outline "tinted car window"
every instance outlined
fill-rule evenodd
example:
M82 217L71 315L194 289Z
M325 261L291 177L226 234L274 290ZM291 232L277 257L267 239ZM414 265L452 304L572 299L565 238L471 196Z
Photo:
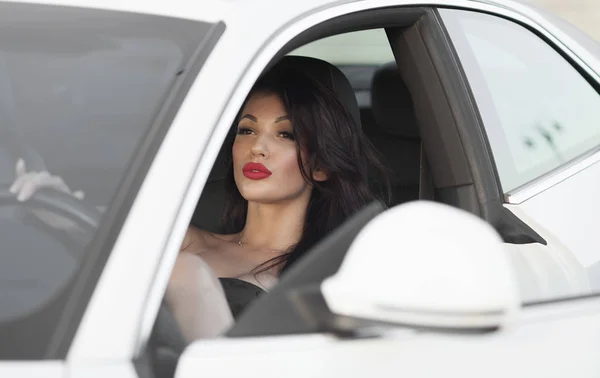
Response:
M208 23L129 13L50 6L14 4L0 4L0 183L5 194L14 177L14 165L18 158L25 158L29 169L47 169L53 174L61 176L71 188L84 191L87 206L107 207L122 180L128 173L128 164L160 111L181 71L186 68L211 28ZM57 324L64 311L62 307L72 290L70 282L80 271L88 243L94 235L94 229L85 229L69 223L51 224L41 221L39 208L6 202L0 203L0 239L2 243L0 264L0 359L43 359Z
M523 26L502 18L482 13L444 9L441 13L466 73L482 117L504 191L508 192L533 180L563 165L600 145L600 130L597 125L600 118L600 96L591 84L557 51L545 41Z

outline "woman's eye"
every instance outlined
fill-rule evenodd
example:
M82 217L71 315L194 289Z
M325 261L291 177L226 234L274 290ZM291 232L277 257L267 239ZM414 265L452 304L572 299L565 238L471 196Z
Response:
M280 136L286 139L294 140L294 138L293 133L289 132L285 131L287 132L280 132Z
M237 130L237 134L240 135L249 135L253 133L254 132L250 129L249 128L239 127Z

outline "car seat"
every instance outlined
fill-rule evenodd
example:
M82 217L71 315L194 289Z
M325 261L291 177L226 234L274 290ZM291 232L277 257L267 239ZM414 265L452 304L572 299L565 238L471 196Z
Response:
M419 130L413 108L412 98L400 75L395 62L380 66L374 73L371 88L371 105L374 122L365 132L375 147L383 157L387 166L391 169L390 176L393 205L419 199L420 160L421 144Z

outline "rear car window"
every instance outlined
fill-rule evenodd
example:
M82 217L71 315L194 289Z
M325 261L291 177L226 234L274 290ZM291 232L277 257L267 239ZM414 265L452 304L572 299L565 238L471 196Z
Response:
M18 158L25 158L28 169L45 169L63 178L70 187L84 192L86 204L102 208L109 205L121 182L128 173L128 165L170 93L180 73L190 64L212 27L211 23L130 13L67 7L1 3L0 8L0 186L5 196L15 176L15 163ZM29 207L5 201L0 204L0 329L0 359L39 359L45 357L57 324L66 313L63 307L73 288L70 284L75 276L83 274L81 266L95 230L84 232L76 227L64 228L43 224Z

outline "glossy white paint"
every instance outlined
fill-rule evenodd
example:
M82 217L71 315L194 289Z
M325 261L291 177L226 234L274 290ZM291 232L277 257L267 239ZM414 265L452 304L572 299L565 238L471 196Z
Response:
M252 367L260 366L260 377L265 378L286 376L290 378L319 377L447 377L536 377L553 378L576 377L580 378L597 377L600 370L600 361L597 357L597 351L600 340L600 319L597 315L600 310L599 304L597 300L592 304L588 303L582 308L576 303L553 306L561 309L549 312L545 308L527 309L523 318L501 332L465 335L456 334L417 333L401 329L381 331L381 337L352 340L339 340L327 335L294 336L244 339L233 342L226 339L193 343L186 351L176 373L176 378L189 378L203 374L216 378L225 377L247 376Z
M500 236L487 222L472 214L448 205L426 201L413 201L387 210L373 219L360 231L347 253L338 272L323 281L321 291L329 309L336 314L358 318L382 321L394 324L444 328L485 329L504 326L513 320L521 306L516 279L509 259L503 248Z
M586 270L564 244L550 232L541 226L518 207L513 205L506 205L507 208L537 232L548 242L547 246L536 243L522 245L504 244L504 249L512 261L512 265L517 277L521 298L524 303L528 303L590 294L590 284Z
M185 0L173 0L166 2L150 2L142 0L84 0L47 0L3 0L10 2L76 6L160 15L190 19L195 19L215 22L221 20L232 26L234 21L241 22L251 19L257 21L252 23L252 31L259 29L274 29L270 22L258 22L259 17L264 17L271 21L289 12L295 17L309 10L321 7L329 7L339 4L357 2L356 0L308 0L300 2L279 2L271 0L238 1L228 0L214 0L191 3ZM385 2L388 6L418 4L433 5L448 5L454 7L464 7L468 9L482 9L489 10L494 13L504 10L509 14L519 13L526 16L525 24L533 22L539 27L564 49L569 50L583 59L582 64L600 73L600 61L583 48L573 39L547 20L534 9L526 5L523 1L505 0L437 0L432 2L403 0L393 0ZM382 2L371 0L361 2L360 8L379 7ZM263 9L270 9L264 13Z
M81 377L90 378L104 378L108 377L113 378L140 378L134 368L132 363L128 361L104 361L100 362L88 361L78 361L76 362L72 362L67 365L67 372L66 377L71 378L77 378Z
M65 365L63 361L2 361L0 364L0 377L36 378L65 378L67 373Z
M596 162L588 168L518 205L521 215L541 226L556 238L568 249L585 269L600 261L600 239L594 238L598 233L600 222L600 163ZM595 290L600 290L598 286Z
M42 4L94 8L99 9L150 14L187 19L195 19L212 22L216 22L223 19L223 14L228 14L230 9L236 5L229 1L222 1L218 0L202 1L191 3L184 0L171 0L167 2L158 1L130 0L21 0L3 0L4 2Z

